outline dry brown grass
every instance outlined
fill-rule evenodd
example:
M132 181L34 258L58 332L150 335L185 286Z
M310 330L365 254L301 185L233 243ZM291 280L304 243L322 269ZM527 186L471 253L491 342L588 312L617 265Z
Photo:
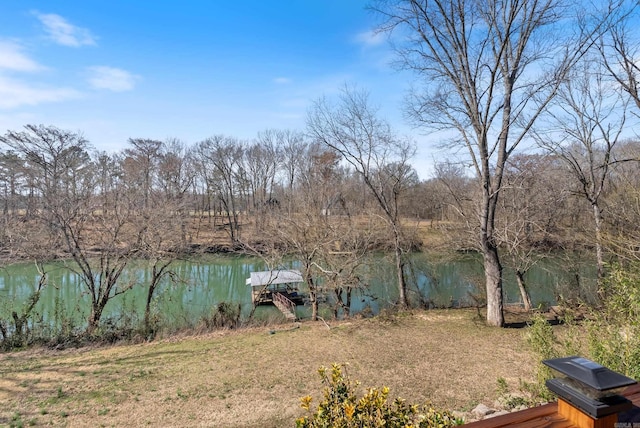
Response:
M49 425L82 427L107 426L149 426L280 427L293 426L295 418L301 415L299 397L312 394L316 403L321 394L317 368L334 362L345 363L350 377L361 381L362 387L389 386L392 394L416 403L428 400L447 409L468 410L480 402L492 404L495 399L496 380L500 376L515 384L521 379L533 379L534 361L524 344L523 330L487 328L472 310L419 312L332 323L330 330L322 323L305 322L295 329L288 325L216 333L203 336L168 340L146 344L62 351L34 350L0 355L0 425L10 423L11 419L35 426Z

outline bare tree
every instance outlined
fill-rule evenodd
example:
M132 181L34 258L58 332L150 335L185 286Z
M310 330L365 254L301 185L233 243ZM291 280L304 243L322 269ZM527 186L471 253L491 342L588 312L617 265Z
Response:
M1 188L2 210L5 217L10 216L15 216L18 212L20 205L20 193L24 180L24 160L16 153L10 150L0 154L0 178Z
M133 179L126 190L120 194L121 200L128 200L131 206L128 228L133 232L128 243L135 251L136 258L145 261L150 273L144 286L147 291L144 315L144 326L147 334L153 334L154 330L151 315L152 303L158 288L166 277L174 280L177 276L172 268L173 262L186 252L190 241L187 236L187 227L189 223L186 194L192 185L194 173L191 167L190 156L184 144L175 138L158 144L155 140L146 140L138 139L136 153L129 149L124 152L130 155L123 159L123 169L132 165L131 155L137 153L136 159L139 164L139 174L129 174L124 177ZM136 185L142 177L149 187Z
M302 200L305 204L297 207L298 212L301 207L312 210L319 213L328 214L327 209L335 195L340 193L342 186L342 172L340 169L340 156L332 149L318 142L307 144L298 161L298 186L296 194L292 194L293 200L299 204Z
M510 158L505 171L503 195L499 204L500 215L497 220L496 232L499 243L504 252L506 263L514 270L524 309L528 311L532 308L529 287L526 277L530 269L546 257L549 251L558 247L556 234L563 219L563 211L569 193L564 180L559 180L553 170L563 166L553 155L529 154L518 154Z
M66 253L62 256L70 256L72 261L67 267L78 274L91 300L91 310L88 320L87 332L91 334L98 328L105 306L116 296L130 290L131 284L119 284L120 276L135 252L131 242L135 242L135 234L130 226L130 204L117 192L113 192L106 205L95 197L94 190L97 184L88 150L88 142L79 134L53 127L27 125L22 132L9 131L0 140L22 156L29 166L35 187L39 193L42 202L37 221L55 237L50 243L49 251L53 253L59 251L59 242ZM101 210L106 206L106 211Z
M198 237L205 221L209 223L213 220L215 223L215 216L212 210L213 209L214 191L215 186L214 181L214 174L210 167L210 162L207 160L209 152L205 144L199 143L192 148L192 159L194 171L194 176L193 197L201 202L196 203L196 210L198 214L198 219L196 237Z
M606 205L612 208L607 211L606 221L609 225L605 238L605 246L620 260L637 262L640 258L640 249L637 244L640 240L640 162L627 162L616 164L610 178L610 187L605 197ZM616 145L616 157L624 159L640 159L640 140L625 140Z
M160 152L157 168L157 179L163 195L158 199L166 201L166 205L162 208L164 213L169 209L176 210L168 213L179 221L180 229L179 235L181 239L181 248L188 242L187 229L190 224L191 218L189 211L189 202L188 194L194 183L196 173L195 172L192 153L182 141L175 139L171 139L163 142Z
M247 181L249 184L251 202L249 206L254 216L256 226L261 227L265 214L272 208L278 206L279 202L274 196L276 181L276 177L280 163L279 133L271 129L258 133L258 139L252 144L248 146L244 153L243 160L244 169L247 174Z
M119 191L123 188L123 180L125 176L123 168L123 158L117 154L109 154L105 152L99 152L94 155L94 168L96 176L96 190L97 196L102 202L102 208L103 212L107 212L110 198L114 192Z
M307 150L308 143L304 140L304 135L300 132L288 130L277 131L277 137L282 156L281 165L284 177L284 184L287 190L287 208L290 213L293 209L291 200L294 188L294 184L298 175L302 158L301 154Z
M307 122L308 132L314 140L322 143L336 151L353 167L375 199L392 233L399 294L399 302L404 308L408 306L407 286L404 271L405 262L404 254L407 250L399 209L400 200L406 192L412 170L408 162L416 151L412 142L398 138L392 131L388 123L378 117L377 112L369 103L368 93L345 87L337 104L333 105L325 98L316 101L309 114Z
M447 247L456 246L455 250L473 248L474 244L469 241L468 231L473 231L473 237L478 223L473 219L474 211L473 201L477 199L474 195L475 191L474 180L468 176L460 162L444 161L436 164L434 168L434 179L430 188L433 193L440 203L441 219L452 223L443 230L447 236ZM461 234L454 225L462 223L462 229L468 233Z
M613 164L619 161L614 156L614 149L624 129L628 99L623 99L620 93L605 80L603 71L598 59L587 57L562 85L557 99L549 113L551 124L549 128L559 131L544 135L536 135L541 144L555 154L568 166L576 185L575 192L587 200L591 207L593 218L594 244L596 252L597 276L600 283L605 275L604 266L603 230L604 226L602 199Z
M317 188L327 185L332 186L332 181L324 182L318 181L315 191L297 193L295 204L300 211L290 216L285 210L275 210L271 216L266 217L264 227L256 231L256 236L263 245L271 245L260 253L269 266L277 267L284 264L284 260L293 258L299 263L303 278L308 287L311 310L311 319L315 321L319 318L320 302L327 298L334 300L334 316L338 317L340 310L344 316L349 316L353 290L365 287L360 270L374 242L373 230L379 225L375 222L358 221L348 216L324 215L318 207L323 192Z
M616 19L599 41L598 47L605 67L609 73L626 93L627 93L640 111L640 38L637 32L637 22L639 18L640 4L636 1L625 1L618 7Z
M556 93L558 86L576 59L582 55L593 33L581 34L566 29L567 6L555 0L508 0L486 1L444 0L395 0L378 2L374 8L386 19L380 30L397 32L400 65L415 72L421 80L409 97L408 114L419 124L430 130L456 132L451 141L464 147L475 170L481 197L478 205L479 245L484 261L487 301L487 323L494 326L503 326L502 270L495 233L495 217L506 161L527 135L532 125ZM580 29L575 24L571 30Z
M201 171L206 171L206 178L210 187L221 203L221 213L227 220L227 229L232 244L236 244L240 239L239 232L240 222L239 218L240 210L238 198L244 147L242 142L234 138L217 135L198 143L196 149L199 160L202 164Z
M145 206L146 206L151 196L154 184L155 175L157 172L157 164L159 159L162 142L153 139L133 138L128 141L132 147L124 150L123 169L126 176L125 181L131 186L138 188L142 191L143 199Z
M136 256L140 259L146 261L150 274L145 285L147 291L144 316L144 324L147 334L153 334L154 328L151 315L152 305L156 292L164 279L168 278L175 282L179 281L178 276L172 266L186 252L188 243L183 237L181 232L184 225L183 215L175 215L183 211L179 200L168 198L164 195L158 195L149 207L136 209L133 214L132 221L138 231L135 244L137 251Z
M314 263L317 269L318 274L323 280L323 287L327 293L333 294L334 302L333 312L335 319L339 318L341 311L343 317L350 317L353 292L357 290L365 290L367 286L363 273L362 268L366 263L375 239L371 229L375 226L375 221L369 223L356 221L355 217L321 216L324 227L330 230L331 242L322 248L318 256L318 261ZM366 223L370 227L363 227Z

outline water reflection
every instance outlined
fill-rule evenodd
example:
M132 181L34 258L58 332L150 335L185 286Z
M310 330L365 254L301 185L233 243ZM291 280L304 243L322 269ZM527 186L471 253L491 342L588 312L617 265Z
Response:
M219 302L231 302L240 305L245 316L252 310L250 290L244 283L250 272L268 269L261 259L249 257L232 257L212 256L190 261L178 261L171 267L180 280L175 283L165 278L156 291L153 308L164 320L176 326L187 325L210 313ZM414 304L434 307L474 305L482 299L482 267L478 255L466 255L453 260L435 263L424 254L415 254L407 271L410 287L410 299ZM77 275L61 264L53 264L46 267L49 278L36 309L37 316L46 324L58 327L66 320L71 319L77 324L83 323L89 312L90 301L86 289ZM375 313L396 301L397 291L391 259L379 254L373 257L375 261L362 269L361 277L367 288L353 292L351 314L366 310ZM40 275L33 264L14 264L0 270L0 318L7 319L13 310L18 310L36 288ZM151 271L143 261L131 265L122 277L122 284L133 284L132 290L113 299L105 308L104 317L118 318L124 314L142 319ZM559 284L570 288L574 274L561 266L550 261L534 267L527 275L533 305L554 303ZM519 302L520 298L513 273L506 269L504 295L507 303ZM275 316L277 312L272 308L261 308L256 314L263 317ZM581 267L583 277L594 278L593 269ZM332 301L330 296L323 306L326 312L331 313ZM309 312L304 308L299 308L299 315L304 316Z

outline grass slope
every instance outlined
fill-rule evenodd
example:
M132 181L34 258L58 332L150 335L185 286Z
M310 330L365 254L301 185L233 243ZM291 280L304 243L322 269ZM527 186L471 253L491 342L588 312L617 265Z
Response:
M294 427L294 420L304 412L299 406L299 398L310 393L316 405L321 394L317 367L335 362L345 363L352 379L361 381L362 388L388 386L392 397L400 396L414 403L430 400L438 406L453 410L468 410L481 402L491 404L495 400L496 380L500 376L515 385L519 379L533 380L534 362L525 345L522 330L487 328L472 310L446 310L409 313L332 323L329 330L325 324L306 322L294 329L288 324L275 327L222 332L143 344L59 351L39 349L0 355L0 425L97 427L102 426L245 427Z

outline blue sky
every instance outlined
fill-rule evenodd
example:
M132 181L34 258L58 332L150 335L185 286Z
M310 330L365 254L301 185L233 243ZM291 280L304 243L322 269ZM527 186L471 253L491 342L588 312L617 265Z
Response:
M121 0L99 1L3 1L0 5L0 133L29 123L50 125L81 132L97 149L113 151L126 147L127 138L178 138L190 144L218 133L249 140L267 128L303 129L307 110L312 101L323 95L332 96L346 83L370 90L372 101L381 106L381 114L403 133L413 132L403 123L401 111L403 95L410 82L408 74L398 72L389 65L392 55L385 39L370 32L378 18L365 10L366 0L345 0L143 1Z

